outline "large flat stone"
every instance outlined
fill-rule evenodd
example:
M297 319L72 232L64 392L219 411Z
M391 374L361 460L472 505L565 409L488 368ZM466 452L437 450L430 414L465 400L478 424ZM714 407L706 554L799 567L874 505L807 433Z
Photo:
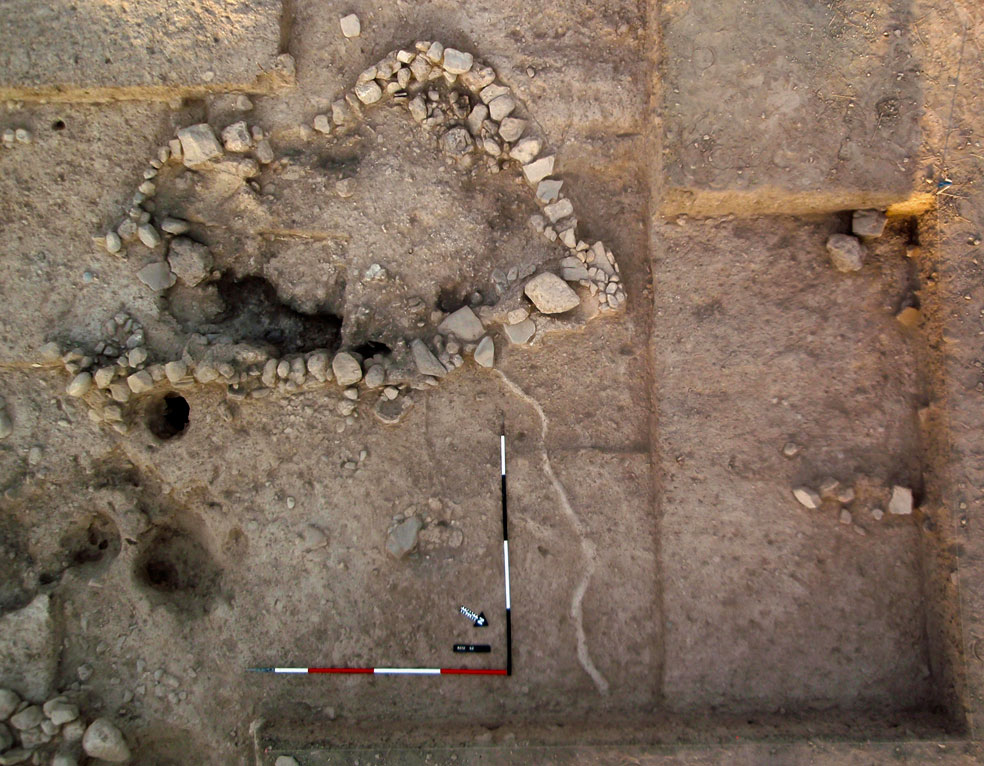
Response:
M664 46L660 79L665 187L661 206L664 213L810 212L861 207L884 207L907 198L914 187L922 100L917 78L919 66L910 47L909 0L884 0L875 3L801 4L749 3L733 0L667 0L660 15Z
M0 97L8 99L38 97L77 100L111 97L164 98L216 89L269 90L277 79L265 73L283 74L283 62L279 62L281 0L201 0L194 4L176 4L158 0L143 0L138 3L76 3L63 0L41 3L30 0L11 0L0 5Z
M54 623L50 613L50 603L48 595L40 595L20 610L5 614L0 620L0 686L14 689L22 696L35 700L42 700L53 691L54 682L60 646L56 638Z

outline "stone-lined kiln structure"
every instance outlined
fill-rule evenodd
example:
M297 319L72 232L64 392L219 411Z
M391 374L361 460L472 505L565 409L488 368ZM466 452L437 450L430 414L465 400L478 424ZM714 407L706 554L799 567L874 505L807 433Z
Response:
M314 117L314 131L332 137L343 136L363 119L366 108L392 101L436 139L446 159L464 172L483 165L489 174L505 171L519 174L541 208L529 223L550 242L562 244L567 255L522 270L510 269L494 304L482 299L447 314L415 336L401 339L385 351L366 356L353 349L314 349L281 357L256 342L219 333L191 334L180 358L154 360L145 346L143 328L124 312L105 322L103 338L91 348L64 348L53 341L40 350L43 363L61 363L72 376L65 392L88 403L91 418L126 433L136 404L147 395L202 385L224 385L231 398L258 398L336 385L346 389L338 410L346 417L352 416L361 387L379 391L374 413L382 422L397 423L412 404L408 391L435 385L470 357L486 369L495 366L495 339L502 336L511 344L527 344L552 331L576 329L595 316L620 310L627 299L614 255L600 240L590 243L579 238L573 203L562 191L564 181L554 176L555 158L509 88L496 82L496 73L466 52L423 40L410 49L394 50L360 74L352 88L332 103L331 113ZM179 283L191 289L222 277L207 246L188 237L190 223L153 205L153 197L173 173L227 173L260 190L253 178L276 158L268 136L261 127L240 120L226 126L218 137L211 124L201 123L182 128L149 162L126 217L98 240L109 252L126 259L129 248L147 248L161 256L138 269L135 276L150 289L163 294ZM375 263L370 271L386 271Z

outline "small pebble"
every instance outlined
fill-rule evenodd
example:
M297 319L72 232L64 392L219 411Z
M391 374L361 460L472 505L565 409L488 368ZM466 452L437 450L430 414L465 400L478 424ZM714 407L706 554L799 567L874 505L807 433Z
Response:
M805 487L798 487L793 490L793 495L800 504L809 509L815 509L819 507L821 502L821 498L817 493L810 489Z
M340 25L343 36L350 39L359 37L361 33L361 24L358 16L353 13L340 18Z
M313 126L315 130L323 134L327 135L331 133L331 119L325 114L319 114L314 117Z

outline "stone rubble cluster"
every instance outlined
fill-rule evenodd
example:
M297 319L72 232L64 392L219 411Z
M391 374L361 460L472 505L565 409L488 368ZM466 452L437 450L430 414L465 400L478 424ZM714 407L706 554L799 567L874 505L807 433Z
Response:
M32 143L33 137L31 132L24 128L13 129L9 128L3 131L2 136L2 146L5 148L12 148L17 144L28 144Z
M883 234L887 221L886 213L876 210L855 210L852 215L852 234L833 234L828 238L826 245L832 265L839 271L847 273L858 271L862 268L867 252L863 243L863 239L875 239Z
M83 753L88 757L111 763L124 763L130 760L131 754L123 734L110 720L100 717L86 724L78 705L66 694L58 694L39 705L23 699L13 690L0 688L0 766L26 763L56 766L76 766Z
M810 510L817 510L824 506L832 507L837 511L838 519L841 524L852 526L855 532L863 536L867 534L866 528L857 525L857 516L860 510L856 501L857 495L854 487L842 485L839 481L833 478L826 478L816 487L800 486L792 489L793 496L799 504ZM891 495L888 505L888 513L897 516L912 516L914 508L914 502L912 489L895 484L891 490ZM881 507L870 507L867 514L875 521L880 521L886 513Z
M887 224L887 215L882 211L870 209L852 211L852 234L833 234L827 239L826 246L832 265L839 271L846 273L860 271L867 256L865 242L881 237ZM922 318L921 310L915 306L903 306L896 315L898 322L907 329L914 329L918 327ZM918 248L908 248L906 254L910 258Z
M497 83L495 72L466 52L424 40L412 48L393 51L359 75L353 88L332 104L331 114L314 117L314 129L323 135L338 135L362 118L364 108L389 100L404 107L415 121L434 134L450 161L466 169L483 159L489 173L511 170L524 178L542 211L530 220L535 230L552 242L561 242L568 255L540 267L492 273L504 293L495 305L465 306L441 318L433 335L400 340L389 353L366 358L347 348L333 354L323 348L277 358L273 349L219 335L192 335L179 359L153 359L145 345L142 327L123 313L106 322L104 336L92 349L64 348L49 342L40 351L42 363L62 364L71 376L65 393L88 403L91 419L126 433L132 419L128 414L139 397L201 385L223 385L231 398L259 398L337 385L343 389L337 408L342 417L353 418L363 393L374 392L374 415L384 423L397 423L412 406L410 391L432 386L463 365L467 355L485 369L495 366L496 327L510 344L524 344L547 332L579 328L587 318L624 307L625 292L613 253L601 240L589 243L579 238L573 204L562 192L563 181L553 176L555 162L509 88ZM209 248L189 237L190 223L154 206L159 171L169 162L197 172L219 171L251 179L276 158L263 129L237 120L217 134L207 122L182 128L148 163L125 218L97 241L109 252L126 258L128 246L141 244L159 257L137 270L137 278L150 289L161 293L179 282L191 287L218 277ZM344 18L341 27L358 36L358 19Z

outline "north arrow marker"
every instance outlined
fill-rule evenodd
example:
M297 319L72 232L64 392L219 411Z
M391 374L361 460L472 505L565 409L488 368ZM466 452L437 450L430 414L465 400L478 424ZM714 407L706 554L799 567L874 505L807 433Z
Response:
M488 626L488 621L484 614L485 613L476 613L464 606L460 606L459 612L464 616L473 622L474 626L480 628Z

